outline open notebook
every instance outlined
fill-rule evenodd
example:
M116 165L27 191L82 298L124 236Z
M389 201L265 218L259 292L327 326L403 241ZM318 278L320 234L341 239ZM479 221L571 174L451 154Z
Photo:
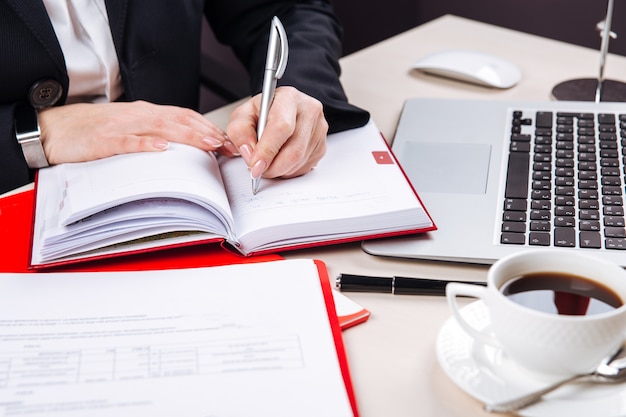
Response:
M291 249L377 237L412 233L435 229L434 224L404 175L374 123L370 122L364 127L329 135L326 155L311 173L287 180L264 180L258 193L253 196L249 172L242 158L223 158L189 146L174 144L165 152L126 154L89 162L58 165L39 170L36 186L36 204L31 265L39 267L177 246L211 242L222 243L230 249L246 255L276 252Z
M488 263L513 252L530 249L582 251L626 267L626 230L624 226L624 193L626 125L626 103L495 101L416 98L406 101L391 148L438 225L437 231L409 238L385 239L363 243L364 251L375 255L479 263Z

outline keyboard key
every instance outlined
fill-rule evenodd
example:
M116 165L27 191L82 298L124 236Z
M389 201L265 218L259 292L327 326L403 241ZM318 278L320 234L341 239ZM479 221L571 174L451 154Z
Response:
M620 186L621 184L621 179L618 177L604 177L601 179L601 183L602 185L613 186Z
M502 233L501 238L501 243L506 244L514 244L523 245L525 242L525 235L521 233L515 233L505 232L507 233Z
M601 158L600 161L600 166L603 167L619 167L619 160L615 158Z
M603 207L603 213L604 215L613 216L622 216L624 215L624 211L623 207L619 206L607 206Z
M527 209L527 201L524 199L506 199L505 201L504 210L507 211L509 210L514 211L526 211Z
M619 157L619 153L617 149L602 149L600 153L600 157L603 158L612 158L616 159Z
M599 198L598 190L594 189L579 189L578 194L579 199L589 200L590 199L594 199L594 200Z
M608 227L624 227L625 225L624 217L620 216L605 216L603 220L604 221L604 225Z
M577 184L578 188L581 189L590 189L597 190L598 186L597 182L596 180L588 179L580 179Z
M597 249L601 248L602 239L601 234L597 232L587 231L581 231L579 236L580 246L582 248L593 248Z
M581 209L587 209L598 210L599 208L599 201L595 199L591 199L587 200L580 200L577 206Z
M530 215L530 219L533 220L550 220L551 218L551 214L549 210L531 210Z
M536 114L536 119L535 126L538 128L551 128L553 125L552 121L553 117L553 113L552 112L542 111L538 111Z
M520 142L530 142L531 138L531 135L527 134L523 134L515 133L511 135L511 141Z
M602 167L601 170L601 175L604 176L620 176L620 172L618 168L614 167Z
M510 147L510 151L513 152L523 152L527 153L530 152L530 147L531 147L530 143L526 142L511 142Z
M575 200L573 197L569 196L556 196L555 199L555 205L558 206L574 206L575 204Z
M607 132L611 132L609 133L616 132L616 127L612 125L600 125L598 128L599 131L604 133Z
M534 200L547 200L551 199L551 190L533 190L531 194L531 198Z
M573 149L566 150L560 149L562 150L557 150L556 155L559 158L572 158L574 157L574 153Z
M556 227L554 231L554 245L560 247L574 247L576 242L576 232L574 228L564 227Z
M555 170L555 176L562 177L573 177L574 175L574 170L573 168L563 167L557 167Z
M531 208L535 210L550 210L551 208L551 200L532 200L531 204Z
M570 158L557 158L555 162L555 166L560 167L574 167L575 163L574 164L574 159Z
M529 235L529 245L545 246L549 246L550 244L550 233L538 232L531 232Z
M530 224L530 230L533 231L551 231L551 222L549 221L540 221L536 220L538 221L531 221Z
M555 190L555 195L572 196L576 193L574 187L557 186Z
M593 161L579 161L578 165L578 169L582 171L595 171L597 170L597 166L595 162Z
M602 196L603 205L608 206L614 205L617 206L622 206L623 204L623 200L621 196L606 195L608 196Z
M558 216L574 216L575 214L575 208L570 206L559 206L555 207L555 215Z
M605 227L604 232L605 237L607 237L626 238L626 229L623 227Z
M602 189L602 195L607 196L619 196L622 194L622 190L620 186L603 186Z
M514 211L505 211L503 214L503 221L524 222L526 221L526 212Z
M580 219L589 220L599 220L600 218L600 214L599 210L595 210L583 209L579 211L579 217Z
M626 239L620 238L609 238L605 239L605 246L607 249L622 250L626 250Z
M575 219L574 217L564 216L556 216L554 220L555 226L562 227L574 227L575 223Z
M559 177L555 178L555 185L560 186L574 186L575 182L574 178L572 177Z
M584 231L594 231L599 232L600 230L600 222L596 220L581 220L579 223L579 230Z
M584 180L597 180L597 175L596 171L579 171L579 179Z
M514 152L509 154L507 178L506 180L505 197L508 198L527 198L528 194L528 179L530 159L529 154L525 153Z
M572 142L568 141L563 141L559 140L556 145L556 149L561 150L573 150L574 148L574 146Z
M526 233L526 225L525 223L515 222L514 222L507 221L503 222L501 231L504 232Z
M603 124L615 124L616 119L614 114L610 113L611 114L599 113L597 119L598 119L598 123Z

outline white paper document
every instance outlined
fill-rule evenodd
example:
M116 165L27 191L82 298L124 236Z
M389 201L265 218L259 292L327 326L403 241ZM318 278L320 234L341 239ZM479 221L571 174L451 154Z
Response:
M312 260L291 260L219 267L165 271L25 274L0 274L0 416L187 416L210 417L261 416L283 417L304 416L354 416L340 366L317 269Z

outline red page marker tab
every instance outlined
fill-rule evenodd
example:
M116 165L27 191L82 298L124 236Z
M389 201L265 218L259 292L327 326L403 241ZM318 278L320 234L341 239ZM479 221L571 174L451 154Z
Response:
M372 154L378 164L394 164L394 162L389 153L390 152L384 151L373 151Z

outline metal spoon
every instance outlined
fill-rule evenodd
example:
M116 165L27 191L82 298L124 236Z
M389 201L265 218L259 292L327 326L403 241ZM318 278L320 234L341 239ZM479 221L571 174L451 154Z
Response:
M590 373L577 375L571 377L553 384L535 392L513 399L497 403L487 404L484 407L487 412L499 412L503 413L512 412L519 410L537 402L546 394L553 391L562 386L569 383L577 382L617 383L626 381L626 344L617 350L614 354L604 359L598 367Z

